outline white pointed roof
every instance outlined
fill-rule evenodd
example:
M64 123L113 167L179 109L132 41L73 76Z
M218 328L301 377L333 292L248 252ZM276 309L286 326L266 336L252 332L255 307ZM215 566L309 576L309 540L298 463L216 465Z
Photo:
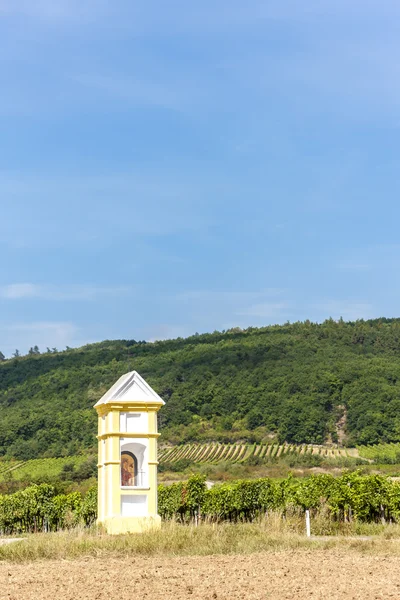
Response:
M95 407L113 402L124 403L142 403L146 402L164 405L164 401L136 371L132 371L121 376L117 381L103 396L95 405Z

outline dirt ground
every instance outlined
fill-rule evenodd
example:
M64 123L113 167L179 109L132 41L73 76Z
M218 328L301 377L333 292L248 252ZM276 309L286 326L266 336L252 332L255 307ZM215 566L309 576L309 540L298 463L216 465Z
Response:
M121 559L82 559L71 561L48 561L23 565L0 563L0 600L126 600L151 598L155 600L181 599L224 600L287 599L310 600L360 599L364 600L400 598L400 557L363 555L351 550L336 550L302 550L266 553L241 556L232 556L153 558L126 557Z

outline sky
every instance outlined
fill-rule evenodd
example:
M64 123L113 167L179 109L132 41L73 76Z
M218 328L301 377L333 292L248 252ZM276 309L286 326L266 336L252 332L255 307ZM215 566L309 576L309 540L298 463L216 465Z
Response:
M262 326L308 319L319 322L330 317L348 320L399 316L400 206L400 4L394 0L246 0L167 0L0 0L0 350L8 357L17 349L24 354L31 346L64 348L107 339L157 340L234 327Z

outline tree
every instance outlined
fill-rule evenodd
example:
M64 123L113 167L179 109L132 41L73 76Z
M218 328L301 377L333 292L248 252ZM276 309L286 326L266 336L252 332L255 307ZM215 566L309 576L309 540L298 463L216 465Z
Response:
M0 362L5 361L6 359L4 354L0 351Z
M262 413L256 409L252 409L247 416L247 420L248 428L251 430L253 430L259 426L262 426L264 423L264 421Z
M239 334L219 332L154 343L132 343L122 340L106 341L68 352L49 353L34 360L10 360L0 363L0 455L21 457L25 443L29 442L22 456L34 457L76 453L92 446L98 423L92 405L122 374L134 369L138 369L166 402L158 417L164 442L175 443L193 440L200 442L261 439L276 432L281 442L312 444L334 438L340 425L340 441L348 445L400 441L400 319L380 319L365 322L347 323L331 321L321 324L309 322L249 329ZM354 334L363 336L363 344L354 343ZM49 438L43 438L39 432L44 430L53 432Z
M13 354L14 357L20 357L20 353L18 349L17 348Z

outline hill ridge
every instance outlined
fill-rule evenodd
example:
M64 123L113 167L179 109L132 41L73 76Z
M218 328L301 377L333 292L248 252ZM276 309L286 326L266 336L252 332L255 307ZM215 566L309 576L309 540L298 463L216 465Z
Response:
M247 443L266 443L273 434L281 444L322 444L328 439L338 443L337 425L346 413L346 422L341 434L345 445L400 442L400 319L383 319L349 322L328 320L320 324L306 322L212 333L150 343L122 340L107 341L61 352L9 359L0 364L0 455L25 461L37 457L74 455L79 451L95 447L96 417L92 404L124 373L136 369L167 403L160 413L160 428L164 442L207 442L213 440L228 444L243 440Z

